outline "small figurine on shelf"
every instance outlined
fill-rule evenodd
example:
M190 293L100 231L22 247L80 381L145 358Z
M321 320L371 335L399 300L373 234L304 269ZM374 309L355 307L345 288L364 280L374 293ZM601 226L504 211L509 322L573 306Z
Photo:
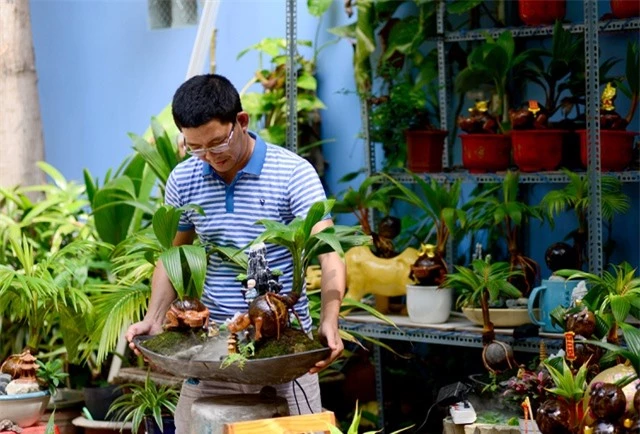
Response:
M462 116L458 116L458 126L465 132L469 134L495 134L498 132L499 124L497 119L493 115L489 113L488 105L488 101L477 101L473 107L468 109L470 115L466 118Z
M419 255L415 262L411 267L410 277L418 282L419 285L426 286L440 286L445 279L448 272L446 264L443 258L438 254L434 245L428 244L423 244L419 252Z
M628 121L615 111L614 101L617 95L617 89L609 81L602 93L601 99L600 122L601 129L606 130L625 130L628 125Z
M37 359L31 353L29 349L27 349L19 354L12 355L4 361L0 369L3 373L11 375L12 379L6 386L4 390L4 394L11 395L21 394L40 391L40 386L37 380L37 374L38 366L36 362Z
M519 130L544 129L548 129L548 116L545 110L539 106L538 100L529 100L527 107L516 110L510 110L509 115L511 122L512 129Z

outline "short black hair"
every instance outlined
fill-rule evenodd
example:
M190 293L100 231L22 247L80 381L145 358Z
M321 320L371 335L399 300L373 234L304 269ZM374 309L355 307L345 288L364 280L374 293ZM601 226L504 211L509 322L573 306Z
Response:
M216 119L223 123L235 122L237 114L242 111L240 97L236 89L228 79L220 75L214 74L196 75L183 83L174 94L172 105L172 113L174 121L180 130L184 128L196 128Z

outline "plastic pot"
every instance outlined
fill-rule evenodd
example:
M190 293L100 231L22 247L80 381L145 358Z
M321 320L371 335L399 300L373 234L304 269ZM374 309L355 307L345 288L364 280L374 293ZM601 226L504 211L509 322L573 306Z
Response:
M493 172L508 169L510 164L511 150L511 138L509 135L495 134L464 134L460 136L462 143L462 156L463 166L472 173L478 173Z
M514 162L522 172L528 172L546 171L558 169L562 161L563 149L563 142L566 131L560 130L512 130L511 135Z

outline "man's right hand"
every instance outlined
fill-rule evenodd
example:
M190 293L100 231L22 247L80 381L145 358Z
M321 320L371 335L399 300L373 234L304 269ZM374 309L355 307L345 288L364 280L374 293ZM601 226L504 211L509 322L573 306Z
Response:
M161 325L155 322L145 320L132 324L127 330L125 337L129 343L129 347L133 350L136 355L141 355L135 345L132 341L135 336L142 335L155 335L161 333L163 330Z

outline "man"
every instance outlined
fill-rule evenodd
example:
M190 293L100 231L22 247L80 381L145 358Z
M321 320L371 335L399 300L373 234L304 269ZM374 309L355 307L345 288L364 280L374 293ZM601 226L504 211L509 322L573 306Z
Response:
M192 157L178 165L171 174L166 186L165 203L178 207L192 203L204 208L205 216L189 211L183 213L173 245L191 244L196 235L204 242L219 245L245 246L259 235L263 227L254 223L261 219L276 220L286 224L296 217L304 217L313 203L326 198L316 171L306 160L281 147L265 143L260 137L248 131L249 117L242 109L239 94L230 82L222 76L209 74L193 77L180 86L174 96L172 106L174 120L183 135L185 149ZM306 374L297 380L304 390L313 412L321 411L317 372L327 366L342 353L343 346L338 329L338 314L345 287L345 266L337 253L333 252L319 256L322 271L322 309L318 333L332 351L327 359L319 362ZM240 286L235 278L239 270L212 254L208 266L202 302L210 309L211 319L220 324L237 313L248 310ZM176 295L162 264L158 262L152 280L152 293L147 314L143 320L129 327L126 336L130 343L135 335L161 333L165 314ZM201 381L189 379L183 385L175 417L177 433L184 434L190 433L191 404L199 397L233 393L257 393L261 387L214 381ZM292 262L289 253L281 246L269 246L268 258L270 268L282 270L283 293L291 290ZM299 390L288 383L275 386L279 395L288 399L291 414L308 413L309 409ZM294 308L306 331L311 327L307 297L304 293ZM333 224L329 218L318 223L312 230L318 232Z

